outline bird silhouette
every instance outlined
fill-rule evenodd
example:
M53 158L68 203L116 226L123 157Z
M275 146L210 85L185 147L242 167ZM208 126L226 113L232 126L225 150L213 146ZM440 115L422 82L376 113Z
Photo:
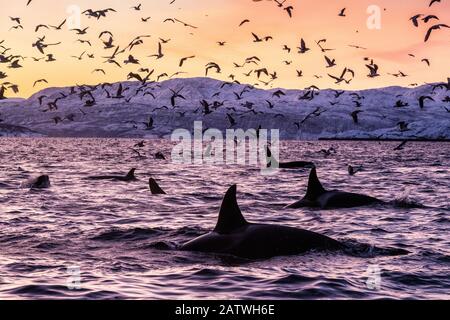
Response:
M417 14L410 18L410 22L411 20L412 22L415 27L419 27L419 18L420 18L424 15L422 14Z
M430 96L420 96L418 102L419 100L419 105L421 109L424 109L425 105L425 101L429 100L430 101L434 101L432 102L436 101Z
M433 31L440 30L442 28L450 28L450 26L449 26L445 24L438 24L429 28L426 34L424 42L427 42L430 38Z
M330 68L336 66L335 59L330 59L330 58L326 56L324 57L327 63L327 68Z
M299 51L299 53L303 54L309 51L311 49L307 48L307 47L305 42L303 38L302 38L300 42L300 47L298 47Z
M250 20L246 19L242 21L239 25L239 27L243 26L245 24L250 22Z
M156 59L160 59L164 57L164 55L162 51L162 45L160 41L158 44L158 53L150 56L148 57L156 57Z
M77 35L83 35L87 34L87 29L88 31L89 27L87 27L83 29L71 29L71 31L75 31Z
M354 111L351 114L353 120L356 125L357 123L358 125L359 121L358 115L364 111L358 110Z
M42 83L47 83L48 85L48 81L45 79L38 79L40 80L36 80L33 85L34 88L37 84Z
M433 6L433 4L437 3L441 3L441 0L431 0L429 4L429 7Z
M67 19L64 19L66 20L62 21L59 25L55 26L50 25L50 27L56 30L61 30L62 28L66 23ZM37 33L37 30L36 31Z
M184 64L188 59L192 59L195 58L195 55L193 55L191 56L185 57L181 59L179 63L179 67L182 67Z

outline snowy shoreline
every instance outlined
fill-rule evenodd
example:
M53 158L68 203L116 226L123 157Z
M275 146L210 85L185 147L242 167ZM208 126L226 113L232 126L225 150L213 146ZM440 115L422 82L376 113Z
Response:
M195 121L202 121L205 129L214 128L223 132L229 128L246 130L261 127L265 129L280 129L280 140L385 140L450 141L450 135L450 92L444 88L433 89L433 84L413 88L393 87L356 91L339 91L328 89L291 90L277 89L265 90L241 84L228 83L208 78L171 79L160 83L125 82L106 85L45 89L26 99L1 100L0 105L0 136L28 136L71 137L134 138L146 139L169 138L174 129L186 129L192 132ZM429 96L434 100L427 100L422 109L418 101L421 96ZM114 98L120 85L125 90L119 98ZM179 92L183 96L172 101L173 91ZM351 114L358 110L357 123ZM149 129L146 125L150 118L154 119ZM55 100L58 108L49 108ZM207 111L204 104L210 105ZM230 117L236 122L233 126Z
M143 138L139 137L128 137L106 136L71 136L67 135L61 136L50 136L37 133L23 134L17 133L5 134L5 132L0 132L0 140L3 139L17 138L20 139L33 139L37 138L42 139L78 139L82 140L99 139L111 139L128 140L137 139L149 141L156 140L170 140L170 137L147 137ZM360 138L318 138L316 139L280 139L280 141L285 142L293 141L318 142L322 141L323 142L353 142L401 142L405 141L412 142L427 142L431 143L434 142L438 143L443 142L450 142L450 138L444 139L428 139L424 138L414 139L401 139L395 138L391 139L387 138L380 139Z

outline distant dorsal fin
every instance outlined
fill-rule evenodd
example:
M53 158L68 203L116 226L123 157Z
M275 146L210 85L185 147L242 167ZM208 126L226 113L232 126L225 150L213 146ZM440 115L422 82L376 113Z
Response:
M266 147L267 167L278 167L279 165L279 164L278 160L274 158L270 149L269 146Z
M167 193L158 185L158 183L152 178L150 178L149 181L149 186L152 194L155 195L162 195Z
M272 154L270 148L267 146L266 148L267 158L272 158Z
M326 191L323 187L319 179L318 178L316 168L313 168L310 173L307 193L305 197L305 199L311 200L315 200L316 199L321 195L325 193Z
M134 168L130 170L126 177L128 179L134 179L135 177L135 173L136 169Z
M225 234L233 232L235 230L248 224L242 214L236 199L237 186L233 185L227 192L223 200L219 215L218 222L214 230L214 232L221 234Z

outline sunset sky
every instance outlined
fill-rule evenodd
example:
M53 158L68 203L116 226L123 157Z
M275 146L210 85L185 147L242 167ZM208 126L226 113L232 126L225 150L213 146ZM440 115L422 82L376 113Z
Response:
M281 87L302 89L313 84L321 88L359 89L397 85L407 86L415 83L419 84L444 81L450 74L450 29L435 30L428 42L424 43L425 34L429 27L438 23L450 24L450 1L443 0L429 8L429 0L349 0L345 1L329 0L287 0L283 7L292 5L294 9L292 18L273 1L265 0L255 2L251 0L177 0L172 4L167 0L150 1L108 0L33 0L30 6L26 7L27 0L8 1L0 0L1 6L0 29L0 42L4 40L3 46L12 49L4 54L22 55L27 58L20 63L24 68L10 69L7 64L0 64L0 70L9 76L0 82L8 81L19 85L20 91L18 96L26 97L48 86L52 87L126 80L127 73L137 71L141 66L156 70L151 80L155 80L157 75L164 73L171 75L178 71L187 72L179 77L205 76L205 65L209 62L217 62L222 68L222 74L211 72L210 76L222 80L231 80L227 77L232 73L239 82L254 84L259 82L255 74L248 77L243 74L252 70L266 67L270 73L277 71L278 78L268 86L258 83L261 88ZM44 29L34 32L38 24L58 25L70 15L66 12L70 5L77 5L83 10L113 8L118 12L109 12L106 17L99 20L81 16L81 29L89 27L86 35L77 35L65 25L61 31ZM152 35L144 43L116 58L123 68L107 63L100 57L111 55L114 49L104 50L98 35L105 30L110 30L114 35L114 44L124 48L137 35ZM45 43L63 42L58 46L46 48L46 53L53 53L57 62L33 61L31 57L39 58L43 56L31 44L45 34ZM381 30L367 28L368 8L372 4L381 8ZM350 84L336 85L327 74L339 76L346 66L355 71L356 76ZM324 55L314 41L327 38L326 48L336 49L325 54L331 58L336 59L337 67L326 68ZM408 18L418 13L437 15L441 21L431 20L426 24L422 21L417 29ZM380 78L368 78L365 57L373 59L380 67ZM163 45L164 58L159 60L147 57L157 52L159 38L172 39L169 43ZM243 68L234 68L233 62L241 64L250 56L258 56L261 61L259 65L247 65ZM253 43L252 31L262 37L270 35L274 40L261 43ZM301 37L305 39L307 45L311 50L305 54L297 54ZM198 29L186 27L179 23L163 22L167 18L176 18L193 25ZM140 61L141 65L127 65L123 63L130 53ZM21 17L23 29L9 29L17 23L11 21L10 17ZM84 52L95 55L95 59L89 59L85 55L81 61L72 57ZM193 55L197 58L186 61L182 69L178 67L180 58ZM41 83L33 87L33 82L39 79L46 79L49 84ZM107 74L91 73L95 68L103 68ZM400 71L409 76L403 78L391 76ZM93 46L79 43L77 39L90 40ZM346 7L346 17L338 17L339 11ZM130 8L142 2L141 12ZM298 79L296 70L303 70L304 77ZM290 54L282 50L284 44L292 49ZM430 59L431 67L420 61L424 58ZM368 50L352 48L348 45L358 45ZM217 41L226 41L226 46L218 46ZM146 23L142 22L141 17L151 17ZM244 19L250 19L249 23L239 26ZM267 82L271 79L264 75L260 79ZM5 96L15 96L9 89ZM293 62L287 66L283 61Z

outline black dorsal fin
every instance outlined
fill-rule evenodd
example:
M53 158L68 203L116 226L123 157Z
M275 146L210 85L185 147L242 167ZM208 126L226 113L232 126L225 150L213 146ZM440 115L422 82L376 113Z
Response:
M305 199L311 200L315 200L316 199L321 195L325 193L326 193L326 191L323 187L319 179L318 178L316 168L313 168L310 173L307 193L305 197Z
M158 185L158 183L152 178L150 178L149 181L149 186L152 194L155 195L162 195L167 193Z
M248 224L242 214L236 199L237 187L236 185L233 185L227 192L223 200L219 215L218 222L214 230L216 232L220 234L224 234L231 233L235 230Z
M126 177L128 179L135 179L135 173L136 169L134 168L130 170Z
M268 159L272 158L272 154L270 149L268 145L266 148L267 158L270 158Z
M273 157L271 150L268 145L266 148L266 154L267 166L268 168L273 167L271 168L278 167L279 167L279 163L278 160Z

